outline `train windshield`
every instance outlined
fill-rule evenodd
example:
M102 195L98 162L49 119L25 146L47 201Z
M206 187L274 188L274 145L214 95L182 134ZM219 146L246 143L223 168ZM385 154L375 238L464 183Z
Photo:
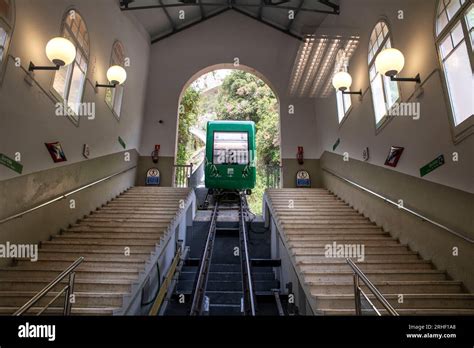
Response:
M214 132L213 164L234 164L245 165L249 163L248 138L248 132Z

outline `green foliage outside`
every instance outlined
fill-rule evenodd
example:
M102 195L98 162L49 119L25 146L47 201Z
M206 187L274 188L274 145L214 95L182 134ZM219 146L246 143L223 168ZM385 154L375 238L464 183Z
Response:
M183 97L179 125L177 164L187 164L193 150L191 149L192 137L189 132L190 127L197 126L205 130L205 122L210 119L227 120L247 120L254 121L256 125L257 161L257 182L252 194L249 198L249 204L253 213L261 214L263 193L266 187L266 174L265 169L267 165L280 165L280 138L278 104L276 97L272 91L264 82L254 75L238 70L233 70L229 75L225 77L222 84L218 89L207 93L201 93L193 87L188 88Z
M252 194L248 199L250 208L255 214L262 214L262 200L264 191L266 187L266 177L265 166L270 165L280 165L280 146L279 125L278 102L272 90L261 80L254 75L239 70L235 70L228 76L224 80L218 95L218 103L216 112L220 120L247 120L254 121L256 125L257 167L257 182Z
M188 164L191 155L194 151L192 147L192 136L189 131L189 129L197 124L200 110L199 106L200 98L200 93L190 86L185 92L181 100L178 127L178 144L176 164L181 165Z

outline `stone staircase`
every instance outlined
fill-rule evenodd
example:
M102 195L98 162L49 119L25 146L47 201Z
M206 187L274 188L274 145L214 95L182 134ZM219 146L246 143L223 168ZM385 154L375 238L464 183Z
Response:
M327 257L328 245L364 245L364 261L351 258L401 315L474 315L474 294L468 293L460 281L452 280L446 272L436 269L430 261L424 260L415 252L392 237L336 196L323 189L271 189L266 191L266 200L281 236L288 250L297 273L315 313L321 315L355 315L354 305L353 272L344 257ZM362 285L364 291L379 309L384 308L377 303L369 290ZM398 302L403 297L403 302Z
M10 315L54 279L66 268L80 256L85 257L84 262L76 269L75 288L75 302L72 307L72 314L81 315L111 315L122 307L124 296L130 294L133 283L137 281L152 253L160 244L171 223L182 213L180 206L190 198L191 191L187 189L139 187L135 187L128 190L98 209L61 232L50 240L41 243L37 263L26 260L16 260L11 267L0 268L0 315ZM41 307L51 301L60 289L64 287L66 281L60 284L26 314L33 314L39 311ZM60 296L45 314L61 314L65 296ZM130 254L126 256L125 248L129 248Z

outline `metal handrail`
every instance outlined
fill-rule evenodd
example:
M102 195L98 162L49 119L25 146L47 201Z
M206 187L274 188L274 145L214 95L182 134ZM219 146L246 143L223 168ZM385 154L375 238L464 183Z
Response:
M240 228L241 238L243 246L243 250L244 254L242 255L244 259L244 265L243 265L246 275L245 273L246 278L242 283L247 285L247 289L243 289L249 293L245 294L244 292L244 296L247 295L250 308L246 309L246 311L249 311L250 315L255 316L256 313L255 308L255 303L253 287L252 276L250 268L250 259L248 249L248 245L247 241L248 237L246 232L245 209L247 208L246 203L245 196L241 193L240 206Z
M173 187L189 187L190 179L193 172L193 165L192 163L188 165L180 165L176 164L173 166L174 168L172 183Z
M79 257L78 259L62 272L51 282L47 286L41 290L31 299L16 311L12 316L20 316L26 312L34 305L45 296L58 284L66 277L69 276L69 280L68 284L36 315L42 314L62 293L65 293L65 298L63 314L65 315L69 315L71 310L72 304L70 300L70 294L74 292L75 269L84 261L84 257Z
M404 211L415 216L440 228L468 242L474 244L474 239L471 238L461 233L457 232L446 226L442 224L430 219L423 215L411 209L405 207L396 202L393 201L359 184L341 176L326 168L322 168L322 170L358 188L381 199L386 202L395 206L399 209Z
M205 299L205 295L209 273L215 238L216 232L216 226L217 222L218 210L219 201L216 200L212 215L209 229L203 254L200 263L199 270L192 302L190 313L191 316L200 315L202 314Z
M392 316L400 316L397 312L386 299L382 294L360 269L351 259L347 258L346 259L347 262L352 269L354 273L354 285L355 305L356 315L362 315L360 296L361 293L365 297L379 316L381 315L379 311L375 308L372 302L368 299L367 295L363 292L359 285L359 280L362 280L363 282L374 295L376 298Z
M0 220L0 224L22 217L22 216L32 212L58 201L66 198L71 195L81 191L117 176L136 168L138 166L134 166L120 172L113 174L93 182L82 186L67 193L50 200L26 210L22 211L19 213L10 216Z

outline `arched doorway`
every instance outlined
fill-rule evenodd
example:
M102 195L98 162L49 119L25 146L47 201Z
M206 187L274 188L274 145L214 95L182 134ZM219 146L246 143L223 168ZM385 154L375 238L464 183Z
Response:
M235 66L231 64L219 64L202 69L191 77L183 87L180 95L177 116L177 126L175 146L175 174L173 179L177 186L203 186L203 167L205 140L205 136L207 121L214 120L250 120L255 122L257 131L257 184L253 194L249 199L249 204L254 212L261 213L261 198L266 187L279 187L281 179L280 170L281 159L280 122L280 105L278 95L270 82L260 73L254 69L243 65Z

